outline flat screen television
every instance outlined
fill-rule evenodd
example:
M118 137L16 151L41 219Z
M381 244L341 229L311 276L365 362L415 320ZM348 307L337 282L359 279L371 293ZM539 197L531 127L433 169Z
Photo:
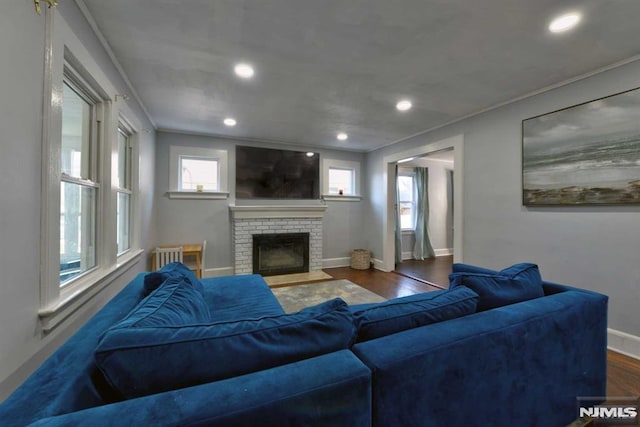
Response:
M236 146L236 199L320 199L320 175L319 154L287 150Z

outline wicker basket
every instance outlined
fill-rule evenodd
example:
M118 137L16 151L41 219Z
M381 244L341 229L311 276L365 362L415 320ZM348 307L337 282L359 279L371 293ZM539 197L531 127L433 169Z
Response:
M351 268L361 270L365 270L370 268L370 254L369 250L363 249L354 249L351 254Z

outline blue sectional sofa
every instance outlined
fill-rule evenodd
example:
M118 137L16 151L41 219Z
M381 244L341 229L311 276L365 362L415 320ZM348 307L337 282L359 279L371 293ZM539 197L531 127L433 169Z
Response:
M140 274L58 350L0 406L0 426L138 425L197 426L423 426L524 425L565 426L577 417L577 396L605 396L607 296L541 281L542 294L477 311L484 297L472 279L456 277L451 290L410 296L376 304L350 307L336 299L288 316L259 275L195 279L178 266L161 273ZM486 281L489 270L480 273Z

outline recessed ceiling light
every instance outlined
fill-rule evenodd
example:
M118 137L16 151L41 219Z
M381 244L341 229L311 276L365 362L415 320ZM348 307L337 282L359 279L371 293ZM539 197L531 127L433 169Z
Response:
M342 132L337 134L337 139L343 141L348 139L348 135L345 133Z
M236 125L237 123L235 119L231 118L225 118L224 121L223 121L226 126L230 126L231 127Z
M396 108L400 111L406 111L412 108L412 104L411 101L407 100L401 100L396 104Z
M240 64L236 64L234 68L234 72L240 77L245 78L249 78L253 77L254 73L254 70L252 66L248 64L244 63L238 63Z
M548 27L550 32L557 33L567 31L573 28L579 23L581 19L581 15L578 13L573 12L573 13L564 14L552 20Z

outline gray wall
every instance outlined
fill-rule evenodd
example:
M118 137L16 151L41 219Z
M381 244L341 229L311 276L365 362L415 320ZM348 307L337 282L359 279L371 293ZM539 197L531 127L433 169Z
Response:
M368 211L368 225L370 229L381 230L386 200L372 189L383 186L384 169L383 156L420 147L464 133L463 262L500 269L518 261L531 261L539 264L544 279L570 284L610 295L609 328L640 337L640 215L640 206L548 208L525 208L521 202L521 123L524 119L640 86L640 61L616 68L416 137L398 144L369 153L367 158L369 191L372 196ZM378 254L383 249L382 231L370 236L369 244Z
M41 174L42 107L43 100L45 16L37 16L32 1L3 2L0 18L0 56L4 59L0 68L0 92L2 96L0 115L0 324L0 402L4 399L25 377L139 271L143 271L147 266L138 265L107 287L69 321L45 336L41 331L38 315L40 296L39 280L40 252ZM154 132L141 134L140 142L141 210L145 223L141 225L143 247L152 246L153 213L152 202L154 143ZM90 51L95 52L95 58L113 84L127 94L124 84L73 2L60 2L58 9ZM128 103L144 126L153 128L133 101Z
M183 134L163 131L158 133L156 159L157 239L158 245L167 244L197 242L207 239L207 251L205 263L206 275L232 274L231 229L229 205L235 203L235 145L243 145L300 150L305 148L274 144L233 140L207 136ZM228 167L229 198L222 200L199 200L169 199L166 194L169 188L169 153L171 145L212 148L228 150ZM343 258L350 256L350 250L363 245L365 241L362 222L364 202L336 202L327 201L327 209L324 220L323 259ZM314 149L322 158L355 161L362 162L362 175L366 173L363 154L343 151ZM243 200L238 204L255 204L268 202L255 202ZM283 204L285 201L274 201L273 204ZM316 201L303 203L320 203Z

